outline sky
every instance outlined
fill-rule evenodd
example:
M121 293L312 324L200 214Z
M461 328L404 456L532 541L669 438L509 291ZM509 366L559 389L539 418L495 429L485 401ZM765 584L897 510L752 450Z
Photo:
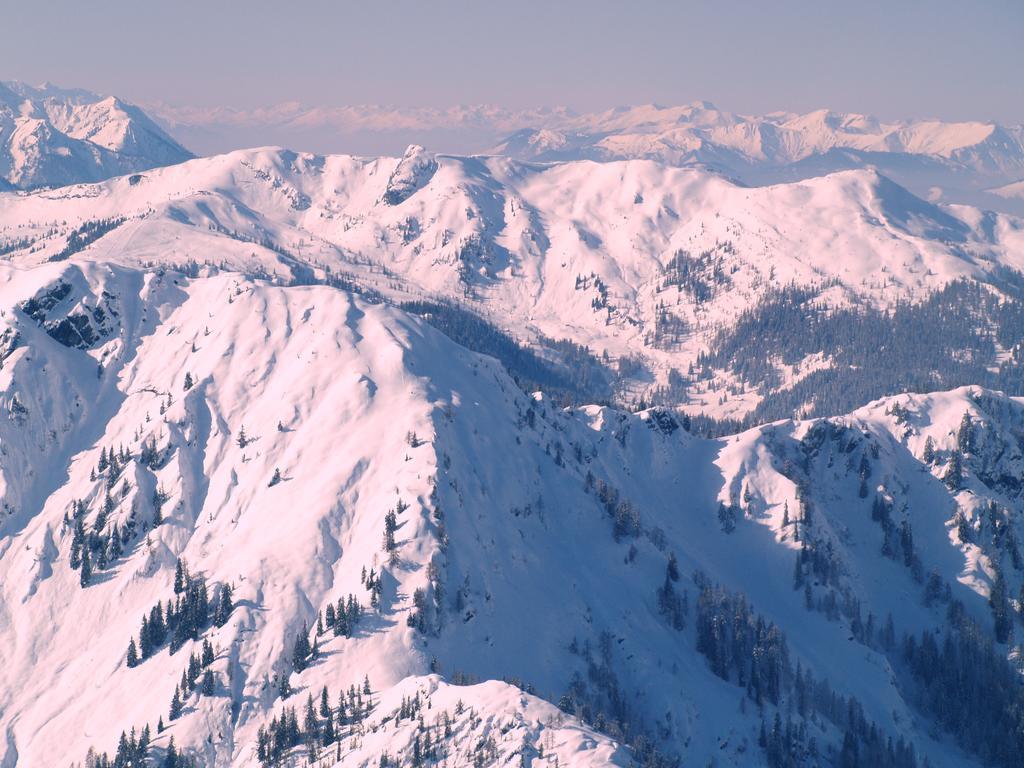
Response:
M821 108L868 113L887 119L924 117L1024 122L1024 0L857 0L796 0L695 2L580 0L468 0L262 1L37 0L1 3L0 78L84 88L140 102L249 108L294 100L313 107L358 104L433 106L486 103L512 108L566 106L582 111L640 103L679 104L704 98L724 109L751 115L775 110L808 111Z

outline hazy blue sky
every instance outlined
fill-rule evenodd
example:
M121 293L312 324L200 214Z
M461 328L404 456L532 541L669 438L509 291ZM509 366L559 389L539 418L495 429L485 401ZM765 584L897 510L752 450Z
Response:
M906 0L714 2L476 0L368 0L364 2L273 2L105 0L35 0L0 5L0 78L83 87L140 101L248 107L295 100L308 104L445 105L482 102L514 107L563 104L580 110L649 102L669 104L704 98L732 111L807 110L823 107L895 117L975 118L1024 123L1024 0Z

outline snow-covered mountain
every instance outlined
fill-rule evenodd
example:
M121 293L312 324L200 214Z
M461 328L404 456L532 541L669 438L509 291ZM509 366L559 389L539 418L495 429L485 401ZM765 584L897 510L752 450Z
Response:
M193 156L138 109L111 96L106 97L78 89L63 89L47 84L36 88L18 82L0 82L0 189L62 186L73 183L89 182L184 161Z
M0 197L0 249L17 265L34 265L80 253L83 258L134 267L160 265L194 273L204 266L273 277L280 282L355 286L394 303L452 301L553 361L576 355L565 373L586 386L582 399L658 402L720 417L771 419L800 411L838 413L886 393L978 383L1018 392L1020 351L1015 338L1024 267L1024 225L1014 217L926 202L874 171L849 171L796 183L749 189L707 172L644 160L537 164L499 158L440 156L412 147L402 159L311 155L273 149L241 151L90 185ZM757 318L774 311L775 345L759 344ZM951 323L956 316L956 332L927 336L916 329ZM841 342L833 326L842 311L852 316L841 332L859 334ZM961 311L969 299L987 318L981 327ZM843 396L845 384L824 378L858 379L853 395ZM878 333L891 337L894 346L878 348ZM985 286L979 297L962 296L972 286ZM960 353L964 344L975 349L969 360ZM879 355L887 350L901 365Z
M618 109L550 125L532 126L516 133L497 145L494 152L524 159L557 160L586 158L604 161L619 159L648 158L675 165L707 167L749 184L760 185L808 178L842 170L874 167L922 195L951 202L983 204L1020 213L1020 208L1007 205L984 192L989 187L1024 177L1024 127L978 122L951 123L933 120L883 122L871 116L820 110L806 114L774 113L762 116L743 116L721 111L706 101L679 107L644 106Z
M789 165L839 148L867 153L888 153L931 156L962 163L978 171L1000 173L1020 173L1022 166L1021 128L978 122L950 123L932 120L884 122L870 116L821 110L805 114L781 112L760 116L743 116L722 111L706 101L675 107L651 105L623 108L553 122L518 136L509 148L512 152L539 159L570 154L606 159L649 158L682 165L696 161L714 164L723 155L731 153L741 162Z
M704 167L753 186L805 179L842 170L876 168L922 196L954 203L968 203L1024 214L1017 202L985 191L1024 178L1024 126L1003 126L989 122L946 122L935 120L883 121L871 116L822 110L804 114L781 112L764 115L740 115L721 110L707 101L678 106L643 105L581 114L563 108L514 111L491 106L463 106L450 109L361 106L307 108L294 103L256 110L186 108L154 103L146 106L170 131L206 153L220 153L243 146L278 144L324 153L396 154L408 143L421 143L438 152L483 152L538 161L651 159L667 165Z
M412 145L399 158L314 155L273 148L243 150L60 188L0 193L0 766L106 765L243 766L760 766L794 768L1017 766L1024 744L1021 637L1024 604L1024 384L1024 221L1011 215L925 200L871 168L752 188L709 169L647 159L536 161L497 156L440 155ZM939 154L949 135L900 139Z
M564 409L520 389L496 360L469 352L415 317L329 286L284 286L226 271L195 275L76 257L58 263L3 266L0 448L0 766L86 764L88 751L129 754L145 732L149 757L162 759L171 745L203 766L312 763L318 765L663 765L667 764L774 765L1012 765L1021 746L1020 689L1006 661L1018 632L1023 402L977 388L884 400L833 420L776 423L716 441L694 437L666 410L632 414L598 406Z

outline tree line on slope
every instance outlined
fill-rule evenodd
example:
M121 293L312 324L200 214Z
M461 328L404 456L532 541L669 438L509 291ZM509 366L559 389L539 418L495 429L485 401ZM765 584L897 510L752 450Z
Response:
M400 309L420 317L454 341L467 349L497 358L526 391L543 390L559 403L575 404L608 402L613 395L609 373L601 362L586 348L567 339L559 340L542 339L541 343L554 355L558 363L551 362L505 333L477 314L463 307L445 302L413 301L400 304Z
M1024 395L1024 276L1008 271L1004 273L1004 295L995 294L988 285L964 279L953 282L917 303L901 302L888 311L865 306L836 307L817 299L818 289L791 285L769 294L760 304L743 312L734 326L721 331L697 361L698 377L723 368L768 395L742 423L750 425L793 416L844 413L880 397L905 392L931 392L972 384ZM830 367L815 371L790 387L780 376L778 361L791 366L816 353L830 359Z

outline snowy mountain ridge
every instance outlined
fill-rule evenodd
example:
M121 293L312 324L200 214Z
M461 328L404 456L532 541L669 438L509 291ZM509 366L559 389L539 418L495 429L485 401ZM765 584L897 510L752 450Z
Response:
M73 183L95 181L132 172L180 162L193 156L139 109L114 97L105 97L79 89L61 89L48 84L38 87L9 81L0 83L0 184L25 189L45 186L58 187Z
M242 145L279 144L323 153L390 154L415 141L435 150L462 154L480 152L540 161L650 159L665 164L706 168L751 185L796 181L852 168L877 168L922 196L953 203L968 203L1022 214L1024 209L988 191L1024 178L1024 127L980 121L901 120L885 121L866 115L820 110L807 113L777 112L764 115L741 115L722 110L707 101L676 106L640 105L582 114L563 108L512 110L482 105L420 109L368 105L308 108L294 102L258 110L206 109L150 104L146 108L167 128L206 153L221 153Z
M901 637L977 626L1013 656L1019 609L1024 402L977 389L890 398L838 419L781 422L715 441L694 437L667 411L632 414L595 406L563 410L522 391L495 360L469 353L416 318L327 286L282 286L229 273L198 277L71 257L63 263L3 267L0 463L0 765L75 764L92 749L114 755L120 733L148 734L148 754L162 759L171 746L203 765L402 764L667 765L675 759L731 765L843 764L851 750L878 755L882 765L916 765L908 750L937 767L999 762L1023 732L1011 729L978 742L940 719L920 681L928 658L900 655ZM1004 675L989 680L986 723L1002 723L1001 696L1020 696Z
M796 183L749 189L696 169L671 167L645 160L535 164L493 157L443 156L412 147L404 159L309 155L270 148L230 153L91 185L0 197L0 246L13 263L28 266L71 256L132 266L162 266L190 272L221 269L271 277L283 283L326 283L358 288L394 303L429 300L458 303L519 341L556 356L549 341L565 339L590 349L592 380L609 382L589 391L587 398L655 401L718 417L754 414L773 390L797 397L788 414L814 405L794 389L805 379L840 369L830 337L814 342L815 326L794 332L818 345L789 351L779 348L756 372L749 369L742 330L779 301L798 303L802 313L824 322L837 310L866 313L896 336L910 307L953 301L950 285L985 285L997 338L962 341L979 348L978 371L961 371L955 349L938 348L911 381L820 407L842 412L878 395L910 388L942 388L973 382L1014 390L1012 329L1018 320L994 296L1019 301L1019 273L1024 271L1024 230L1019 219L961 206L945 207L923 201L875 171L848 171ZM734 348L732 356L710 357L709 350ZM762 420L786 414L761 412Z

